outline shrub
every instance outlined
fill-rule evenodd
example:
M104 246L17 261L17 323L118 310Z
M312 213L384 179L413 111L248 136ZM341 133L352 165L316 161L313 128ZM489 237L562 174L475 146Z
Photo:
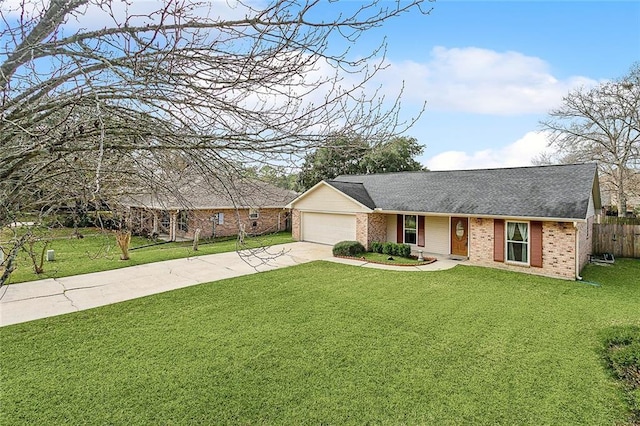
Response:
M398 250L397 251L396 255L402 257L408 258L411 254L411 249L410 245L406 244L397 244L396 249Z
M361 254L365 252L364 246L360 243L356 241L342 241L335 244L332 251L334 256L356 256Z
M381 243L377 242L372 243L371 251L377 253L387 254L387 255L403 257L408 258L411 254L411 246L407 244L399 244L390 242Z
M395 243L389 242L385 242L384 244L383 242L382 253L385 254L390 255L394 255L395 245Z
M372 242L371 247L371 252L376 253L382 253L383 245L382 243L378 242Z

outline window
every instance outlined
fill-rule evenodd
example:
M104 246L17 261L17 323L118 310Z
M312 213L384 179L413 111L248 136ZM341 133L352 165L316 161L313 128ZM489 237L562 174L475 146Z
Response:
M529 224L525 222L507 222L506 232L507 232L506 240L507 256L508 261L523 263L529 263Z
M162 211L161 214L160 221L160 225L164 232L168 232L167 231L170 227L171 220L170 215L168 211Z
M178 217L178 228L179 230L184 232L188 232L188 212L183 210L179 212Z
M416 244L417 240L417 215L404 215L404 244Z
M257 208L250 208L249 211L249 218L252 219L258 219L259 215L259 212Z

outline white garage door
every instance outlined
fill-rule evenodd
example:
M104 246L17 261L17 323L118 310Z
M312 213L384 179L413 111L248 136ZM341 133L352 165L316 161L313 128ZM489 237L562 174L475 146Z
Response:
M318 213L302 212L302 240L305 241L329 244L334 244L340 241L348 240L352 241L356 239L356 220L355 215Z

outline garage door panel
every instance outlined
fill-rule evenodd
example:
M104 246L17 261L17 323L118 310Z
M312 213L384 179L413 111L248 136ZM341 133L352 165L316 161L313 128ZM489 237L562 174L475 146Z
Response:
M312 242L327 244L334 244L340 241L347 240L356 240L356 220L355 215L335 214L322 213L304 212L302 215L302 240Z

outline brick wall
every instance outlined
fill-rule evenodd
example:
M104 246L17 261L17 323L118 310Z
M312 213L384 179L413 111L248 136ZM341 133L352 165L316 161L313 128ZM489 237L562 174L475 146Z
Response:
M190 211L188 215L188 228L187 232L177 229L176 232L177 237L186 238L193 238L196 229L201 228L200 238L212 237L215 228L215 237L232 236L239 233L240 224L244 224L245 231L249 234L259 234L284 230L286 226L285 222L288 211L284 209L275 209L259 209L259 215L257 219L249 219L249 209L219 209ZM210 219L215 215L213 214L224 213L224 219L222 224L215 223Z
M356 240L362 244L368 250L368 214L364 213L356 213Z
M543 222L543 269L551 271L551 275L558 276L562 278L575 279L576 273L575 267L576 263L575 254L575 233L576 231L571 222Z
M377 241L382 242L386 241L387 226L386 215L377 213L370 214L364 213L356 213L356 239L368 250L372 242Z
M294 208L291 212L292 228L292 238L296 241L300 241L301 233L301 228L300 230L301 222L301 215L299 210Z
M588 218L587 222L578 224L579 232L579 254L580 252L579 265L580 271L589 262L589 257L593 251L593 243L592 239L593 233L593 225L595 220L595 216L591 216L593 217Z
M469 261L473 263L489 266L493 266L494 260L493 250L494 244L493 234L494 230L493 219L473 218L469 218Z
M542 248L543 252L542 261L543 267L539 268L493 261L493 220L484 218L470 218L469 226L470 242L469 259L470 263L479 265L559 278L570 279L575 279L575 229L571 222L562 223L554 222L543 222L542 231Z

